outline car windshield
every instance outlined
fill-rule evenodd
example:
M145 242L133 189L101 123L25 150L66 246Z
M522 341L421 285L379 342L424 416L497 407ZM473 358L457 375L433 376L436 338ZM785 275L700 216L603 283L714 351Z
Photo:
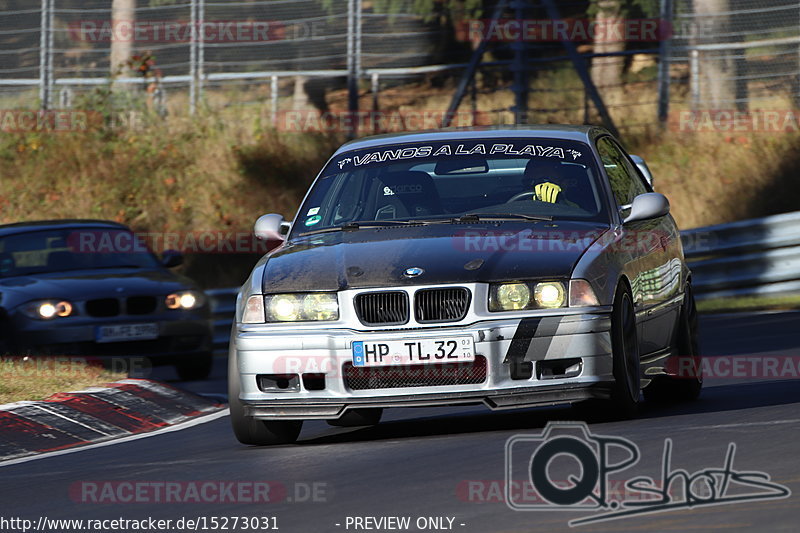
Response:
M476 218L505 215L533 218L605 221L605 206L594 159L588 146L580 142L550 139L493 139L389 145L341 154L332 160L322 173L302 206L292 234L297 235L332 228L443 220L465 217Z
M134 234L127 230L96 228L61 228L52 230L33 231L0 237L0 277L11 277L42 273L50 273L66 271L117 268L153 268L159 265L158 260Z

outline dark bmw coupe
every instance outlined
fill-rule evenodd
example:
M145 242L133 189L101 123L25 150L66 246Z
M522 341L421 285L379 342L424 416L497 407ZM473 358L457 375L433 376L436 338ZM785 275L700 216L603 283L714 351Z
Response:
M192 281L168 270L182 263L181 255L175 252L166 252L159 260L129 228L113 222L89 220L61 220L0 225L0 354L69 355L108 357L145 357L154 364L175 364L181 379L201 379L209 374L211 367L211 326L209 306L206 296Z

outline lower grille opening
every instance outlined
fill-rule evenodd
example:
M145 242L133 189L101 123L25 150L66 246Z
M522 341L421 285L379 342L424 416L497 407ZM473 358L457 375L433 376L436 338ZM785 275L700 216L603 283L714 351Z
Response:
M543 380L552 379L559 379L575 377L581 374L582 368L582 360L579 358L571 358L567 359L546 361L537 361L536 368L537 379Z
M300 378L298 374L272 374L268 375L257 375L257 381L259 388L262 392L272 392L279 391L292 392L300 390Z
M511 379L518 380L530 380L533 376L533 363L525 361L517 361L515 360L511 362L511 366L510 373Z
M302 375L303 385L306 390L311 391L318 391L326 389L325 374L320 374L304 373Z
M487 362L484 356L476 355L475 361L466 363L453 363L437 365L422 365L367 367L356 367L347 362L343 367L345 385L352 390L384 389L410 387L450 386L454 385L477 384L485 382L487 375Z

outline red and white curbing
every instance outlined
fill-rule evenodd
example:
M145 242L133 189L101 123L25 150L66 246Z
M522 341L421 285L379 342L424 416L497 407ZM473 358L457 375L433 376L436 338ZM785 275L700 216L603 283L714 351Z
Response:
M153 431L184 422L190 419L223 410L224 406L204 397L151 380L141 379L127 379L108 384L106 388L91 388L77 392L58 393L43 401L27 401L0 406L0 462L47 452L57 451Z

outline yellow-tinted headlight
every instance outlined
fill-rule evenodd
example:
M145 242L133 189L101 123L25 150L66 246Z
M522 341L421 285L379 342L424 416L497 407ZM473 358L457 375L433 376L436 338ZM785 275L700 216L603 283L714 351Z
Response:
M563 284L559 282L542 282L535 285L534 290L534 298L538 307L545 308L558 308L564 306L566 299L566 292Z
M265 296L266 322L323 321L331 321L339 319L339 309L337 295L333 293L298 293L296 294L278 294Z
M336 295L327 293L317 293L306 295L303 300L303 315L306 320L311 320L328 321L338 319L338 304Z
M269 301L267 305L267 321L280 321L285 322L298 320L301 309L299 300L295 295L287 294L268 297Z
M530 302L531 292L528 286L523 283L509 283L497 286L495 290L495 298L492 306L494 310L506 311L515 310L520 310L526 308Z

